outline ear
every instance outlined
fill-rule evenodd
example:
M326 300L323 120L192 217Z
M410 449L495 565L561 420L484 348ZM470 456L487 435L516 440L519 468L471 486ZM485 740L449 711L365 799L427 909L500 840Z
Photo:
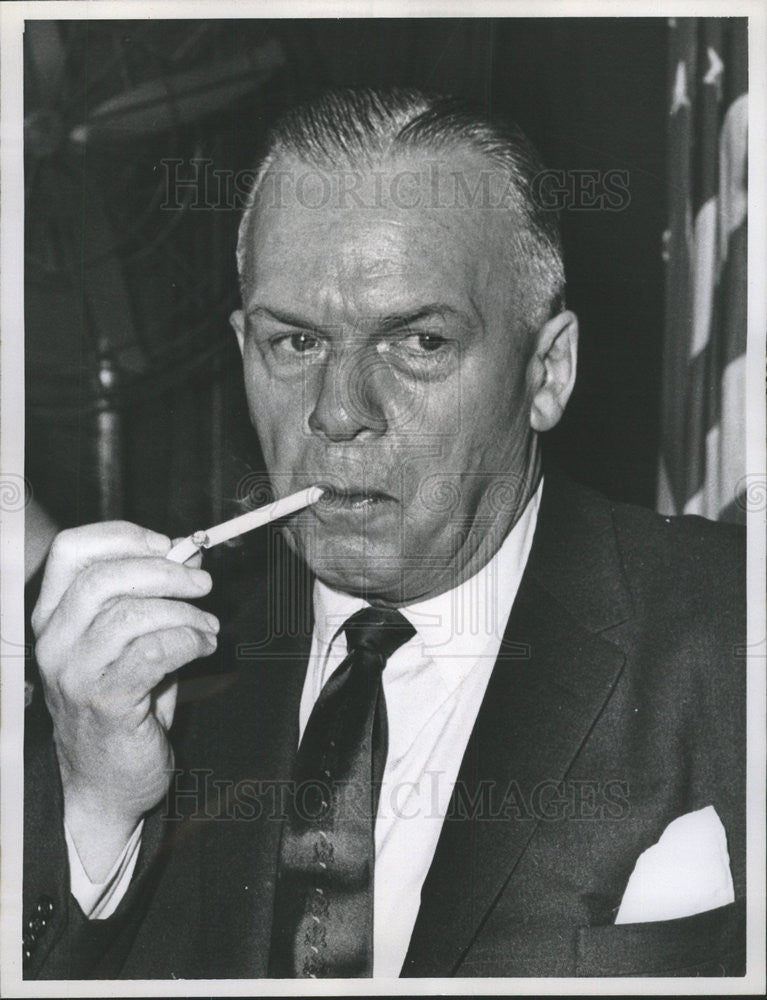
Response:
M545 323L536 336L536 346L528 367L528 383L532 389L530 423L533 430L543 432L552 429L561 418L571 394L575 380L577 363L578 321L574 313L565 310Z
M229 318L230 324L235 332L241 353L243 352L244 346L244 339L245 329L243 311L238 309L232 312Z

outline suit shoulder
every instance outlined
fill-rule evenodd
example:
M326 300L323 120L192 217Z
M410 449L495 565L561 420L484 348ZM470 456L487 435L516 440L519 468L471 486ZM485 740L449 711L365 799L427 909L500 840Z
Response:
M711 624L724 619L745 618L746 594L746 530L739 526L711 521L697 515L663 516L643 507L628 504L610 503L616 539L627 584L635 597L644 602L661 606L667 618L672 607L676 618L684 615L710 619Z
M610 502L618 543L625 558L638 568L645 567L650 570L675 567L678 571L696 573L715 569L718 574L739 574L744 571L746 538L745 528L736 525L712 521L698 515L663 516L638 505Z

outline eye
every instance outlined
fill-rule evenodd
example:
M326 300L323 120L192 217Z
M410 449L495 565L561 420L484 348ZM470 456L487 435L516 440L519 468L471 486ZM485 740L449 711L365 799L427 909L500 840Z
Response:
M447 377L459 361L460 355L460 346L456 339L445 337L440 334L421 330L417 332L404 332L381 341L378 349L381 355L390 359L392 363L402 371L416 378L439 379Z
M297 332L277 337L272 340L272 345L275 351L292 357L317 353L321 348L321 340L316 336L306 332Z
M434 353L447 344L447 340L439 335L428 333L415 333L403 338L402 343L408 351L420 355Z

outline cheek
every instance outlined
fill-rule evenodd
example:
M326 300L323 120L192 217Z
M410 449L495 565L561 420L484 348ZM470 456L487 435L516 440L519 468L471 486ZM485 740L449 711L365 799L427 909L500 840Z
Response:
M299 453L307 433L302 412L303 393L302 385L270 378L256 348L245 348L244 359L245 385L251 422L257 433L267 467L272 471L282 466L288 470L291 466L291 459Z
M460 371L442 380L420 380L404 374L395 368L384 368L376 386L377 396L385 413L390 430L401 440L421 448L439 446L439 442L456 435L460 427L461 417Z
M477 424L481 426L481 436L484 441L503 441L509 434L527 423L530 405L530 394L526 378L526 368L523 358L516 353L504 352L498 355L493 354L482 366L481 371L469 373L465 379L465 397L474 399L473 416Z
M441 407L433 413L432 426L437 429L432 456L420 462L421 475L416 504L421 516L433 521L458 522L472 516L481 504L484 493L501 482L505 484L520 472L530 434L527 398L522 377L510 370L507 358L504 369L496 369L496 378L488 379L485 367L464 367L461 385L448 394Z
M503 449L524 425L527 406L524 381L506 358L501 359L473 359L462 367L460 382L449 403L453 411L450 419L444 422L449 431L446 435L456 459L461 456L459 468L476 469L487 455Z

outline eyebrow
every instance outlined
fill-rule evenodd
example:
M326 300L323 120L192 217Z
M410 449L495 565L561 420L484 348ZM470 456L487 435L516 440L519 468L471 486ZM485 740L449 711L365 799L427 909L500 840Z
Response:
M470 326L474 325L466 314L445 303L432 303L407 312L386 314L372 318L377 330L383 333L390 333L410 326L425 319L453 317ZM312 330L322 329L322 326L291 313L261 305L256 305L248 311L247 317L267 316L283 324L301 329Z
M256 305L248 310L246 314L248 318L260 316L267 316L283 324L307 330L317 330L317 325L301 318L296 315L276 310L271 309L265 306Z
M460 311L446 304L434 303L407 313L397 313L384 315L378 319L378 327L384 332L391 332L401 328L406 328L424 319L454 317L468 324L468 317Z

